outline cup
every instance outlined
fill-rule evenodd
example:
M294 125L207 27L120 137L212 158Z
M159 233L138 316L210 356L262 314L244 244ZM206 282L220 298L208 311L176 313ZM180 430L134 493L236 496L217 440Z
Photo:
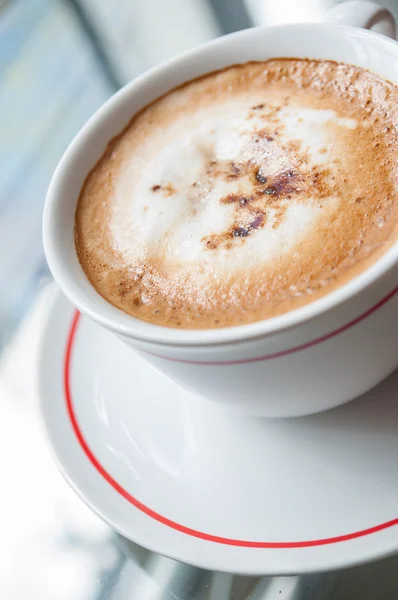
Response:
M290 417L322 411L349 401L373 387L398 366L398 245L394 246L364 272L329 294L298 309L276 317L246 325L210 330L180 330L163 327L138 320L111 305L98 294L86 277L78 261L74 243L74 216L80 189L88 173L103 153L109 141L125 127L134 113L158 97L184 82L233 64L282 57L324 59L358 65L398 84L398 43L387 37L396 34L392 14L375 3L358 1L339 4L329 14L327 23L290 25L249 29L217 39L158 66L129 83L104 104L76 136L65 153L52 179L46 200L43 223L45 252L52 274L63 292L79 310L116 334L156 368L180 384L206 398L253 415L271 417Z

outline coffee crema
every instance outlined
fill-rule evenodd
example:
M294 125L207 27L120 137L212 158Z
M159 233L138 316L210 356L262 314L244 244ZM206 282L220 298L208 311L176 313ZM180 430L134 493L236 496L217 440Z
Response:
M75 225L76 250L83 269L95 289L110 303L137 318L163 326L192 329L225 327L254 322L296 309L336 289L363 271L397 240L398 151L398 87L358 67L326 61L277 59L236 65L189 82L167 93L139 112L120 135L114 138L84 183L77 206Z

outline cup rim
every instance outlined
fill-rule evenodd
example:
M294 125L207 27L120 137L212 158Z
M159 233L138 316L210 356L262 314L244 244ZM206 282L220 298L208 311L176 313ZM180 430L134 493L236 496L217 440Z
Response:
M95 133L97 121L104 119L110 119L124 97L138 93L142 86L168 68L177 68L180 61L187 61L197 56L206 48L220 46L228 42L231 38L251 36L254 30L265 34L269 30L309 29L330 28L340 30L342 34L354 31L359 35L375 37L383 46L387 45L394 46L397 52L398 43L394 40L368 30L352 26L329 23L300 23L252 28L232 33L209 41L148 70L128 83L108 99L85 124L72 141L62 157L54 173L47 194L43 216L43 243L46 257L51 273L65 295L79 310L110 330L128 338L164 346L188 347L229 344L271 336L288 330L313 320L361 293L392 268L398 260L398 242L394 244L378 259L364 271L333 291L301 307L277 316L247 324L211 329L177 329L145 322L125 313L103 299L87 279L88 284L100 302L92 301L77 284L68 270L67 262L62 256L62 251L56 241L53 228L58 202L59 190L69 177L69 164L84 143Z

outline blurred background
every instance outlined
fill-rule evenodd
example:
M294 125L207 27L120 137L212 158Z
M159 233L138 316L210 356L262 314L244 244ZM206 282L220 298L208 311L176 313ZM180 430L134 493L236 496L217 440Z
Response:
M323 577L279 578L275 586L269 581L213 575L158 557L122 540L87 509L66 485L56 470L42 440L34 405L35 363L32 357L36 353L40 327L39 308L31 308L50 277L44 258L41 240L41 221L44 199L51 175L64 150L81 126L110 95L141 72L178 53L217 36L256 25L321 20L335 0L0 0L0 469L3 484L0 499L0 600L53 600L130 599L145 600L207 598L211 600L277 598L289 599L394 600L398 598L398 561L392 561ZM382 4L390 8L398 19L398 0L383 0Z

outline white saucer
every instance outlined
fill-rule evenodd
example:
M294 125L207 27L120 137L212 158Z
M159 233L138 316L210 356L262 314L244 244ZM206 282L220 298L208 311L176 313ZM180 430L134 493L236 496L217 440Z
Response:
M290 574L334 569L373 560L398 551L398 373L361 399L329 412L299 419L269 421L243 417L215 406L188 393L153 369L113 335L81 316L57 293L50 308L41 351L40 378L41 407L49 440L59 465L67 480L92 509L124 536L156 552L208 569L250 574Z

